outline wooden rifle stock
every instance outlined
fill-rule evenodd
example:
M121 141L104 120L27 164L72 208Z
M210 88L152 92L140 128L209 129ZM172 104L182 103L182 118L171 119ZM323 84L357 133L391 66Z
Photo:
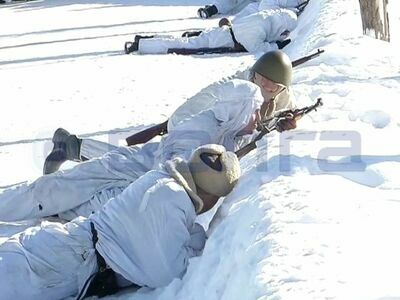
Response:
M142 144L147 142L153 138L158 135L163 135L167 133L167 126L168 120L162 123L158 124L157 124L137 133L134 134L126 138L127 145L130 146L138 144Z

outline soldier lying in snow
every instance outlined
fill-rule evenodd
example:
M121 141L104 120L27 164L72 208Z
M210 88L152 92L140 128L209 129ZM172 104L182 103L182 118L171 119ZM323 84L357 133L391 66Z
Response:
M104 208L87 218L80 217L64 225L45 221L40 226L32 227L10 238L0 245L0 290L2 299L53 300L76 296L81 299L85 296L97 295L102 296L116 292L120 287L134 285L138 287L144 286L155 288L167 285L176 277L182 277L187 267L189 258L201 254L205 243L205 233L202 227L194 222L196 216L212 208L220 197L225 196L233 189L240 175L240 166L235 153L227 152L221 145L207 145L196 150L187 163L182 159L169 160L161 170L151 171L127 187L124 192L107 203Z
M230 26L225 25L221 27L214 28L203 31L198 36L188 37L165 37L143 36L137 35L134 42L126 42L124 51L128 54L136 51L141 54L167 54L169 49L181 48L186 49L209 48L219 48L224 47L246 52L265 52L282 48L288 44L291 40L285 40L291 31L295 29L297 25L297 17L295 13L289 10L276 8L277 9L266 9L250 15L235 19Z
M206 5L202 7L197 10L197 15L201 18L206 19L218 14L235 14L248 6L253 4L258 5L259 0L217 0L212 4Z
M214 2L214 3L198 9L197 13L199 17L204 19L209 18L214 15L221 14L228 15L235 14L235 17L239 17L248 15L265 9L281 7L279 8L288 8L299 14L304 7L308 2L308 0L243 0L218 0Z
M58 214L67 221L79 216L88 216L93 212L98 210L111 198L122 192L128 185L149 171L173 157L179 156L187 159L196 147L209 143L220 144L230 151L236 150L249 141L248 135L253 132L260 115L271 116L278 110L292 107L291 98L287 88L291 84L292 68L290 60L281 50L264 54L253 66L250 78L252 82L236 79L214 85L180 108L168 122L168 134L162 137L159 143L149 142L141 147L119 147L98 158L92 159L77 165L72 169L40 177L34 183L7 190L0 193L0 221L12 221L44 217ZM75 153L79 159L93 144L72 137L63 142L55 143L55 149L46 160L45 170L48 174L59 167L61 161L51 159L55 157L70 158ZM296 127L296 121L287 120L281 124L281 131ZM75 149L69 153L69 149Z

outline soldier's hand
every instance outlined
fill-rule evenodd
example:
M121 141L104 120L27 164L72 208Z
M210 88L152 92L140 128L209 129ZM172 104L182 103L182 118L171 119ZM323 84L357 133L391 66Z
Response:
M297 120L292 117L289 117L279 120L276 126L277 131L280 132L281 132L294 129L297 127Z

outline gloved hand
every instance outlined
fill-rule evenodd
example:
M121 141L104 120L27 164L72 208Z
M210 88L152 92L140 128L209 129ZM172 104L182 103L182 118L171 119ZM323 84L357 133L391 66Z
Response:
M203 227L199 224L198 223L194 223L192 228L189 230L190 234L190 239L189 246L193 251L194 255L199 255L203 249L204 248L207 237Z
M289 130L294 129L297 127L297 123L296 119L292 118L290 117L291 116L287 117L278 121L277 125L276 123L276 128L278 132L281 132Z
M291 39L287 39L283 41L276 41L276 45L277 44L279 49L281 49L288 45L291 41Z

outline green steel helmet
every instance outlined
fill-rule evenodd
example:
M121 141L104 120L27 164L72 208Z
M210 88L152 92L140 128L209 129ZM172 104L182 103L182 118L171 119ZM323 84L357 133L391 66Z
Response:
M255 72L275 82L286 86L287 87L291 84L292 78L292 64L290 58L283 52L279 50L274 50L276 51L271 51L264 54L256 61L251 70L253 72Z

